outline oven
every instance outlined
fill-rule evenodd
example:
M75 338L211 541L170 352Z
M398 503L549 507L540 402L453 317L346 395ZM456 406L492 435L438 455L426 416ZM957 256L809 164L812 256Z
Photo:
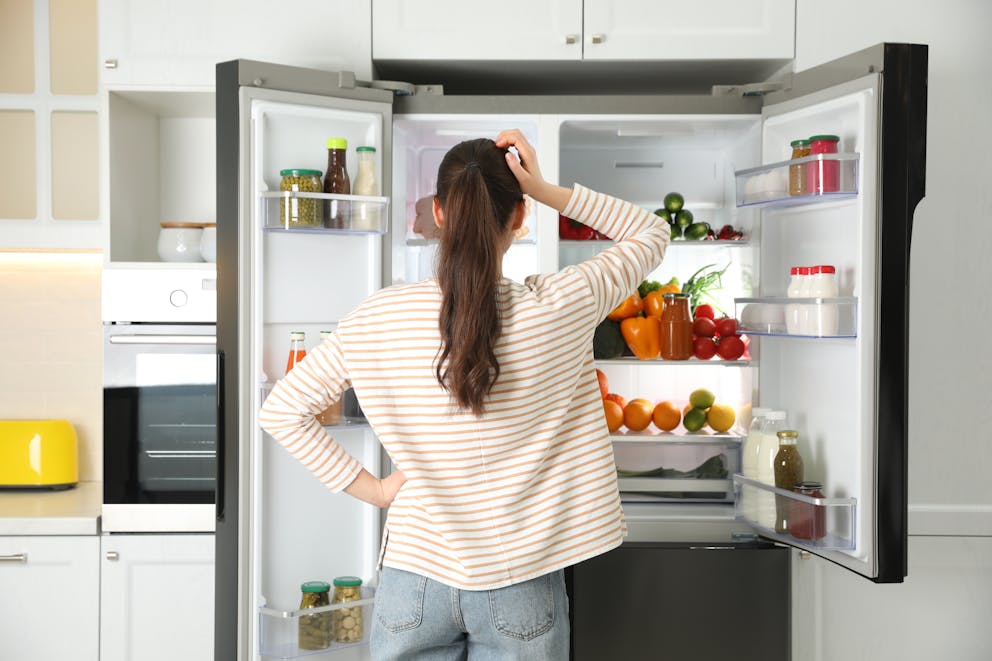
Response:
M121 272L104 272L103 378L103 484L102 529L106 532L209 532L214 530L218 426L218 359L215 321L216 280L211 272L205 277L170 278L160 273L142 273L140 278L152 281L130 307L120 303L135 294L135 282ZM154 311L155 298L163 299L165 305ZM214 308L199 304L213 296Z

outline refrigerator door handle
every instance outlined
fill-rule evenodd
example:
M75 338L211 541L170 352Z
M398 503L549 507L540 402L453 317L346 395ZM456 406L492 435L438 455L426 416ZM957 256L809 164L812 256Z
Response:
M217 521L223 521L225 513L225 434L224 401L225 393L224 384L225 364L223 351L218 351L216 355L217 364L216 387L216 398L217 416L215 449L216 453L215 512Z

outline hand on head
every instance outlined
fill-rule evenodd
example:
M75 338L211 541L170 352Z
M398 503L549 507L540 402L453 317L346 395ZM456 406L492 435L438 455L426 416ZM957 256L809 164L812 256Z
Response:
M519 182L522 192L533 197L544 183L539 167L535 150L518 129L511 129L500 132L495 140L496 146L502 148L515 148L517 154L507 151L506 160L511 171Z

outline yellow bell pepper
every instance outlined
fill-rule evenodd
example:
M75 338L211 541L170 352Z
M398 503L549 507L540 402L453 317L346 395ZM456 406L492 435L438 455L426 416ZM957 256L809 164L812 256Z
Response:
M638 359L645 360L657 358L660 352L660 339L661 331L660 320L656 317L651 316L643 317L636 316L626 318L621 321L621 333L628 346Z

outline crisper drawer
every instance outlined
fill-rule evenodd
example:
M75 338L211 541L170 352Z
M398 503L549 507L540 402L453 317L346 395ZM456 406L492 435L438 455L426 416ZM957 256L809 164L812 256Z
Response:
M697 433L678 434L677 433L629 432L611 434L622 502L684 502L689 501L732 502L734 497L732 476L739 468L741 437L737 435Z

